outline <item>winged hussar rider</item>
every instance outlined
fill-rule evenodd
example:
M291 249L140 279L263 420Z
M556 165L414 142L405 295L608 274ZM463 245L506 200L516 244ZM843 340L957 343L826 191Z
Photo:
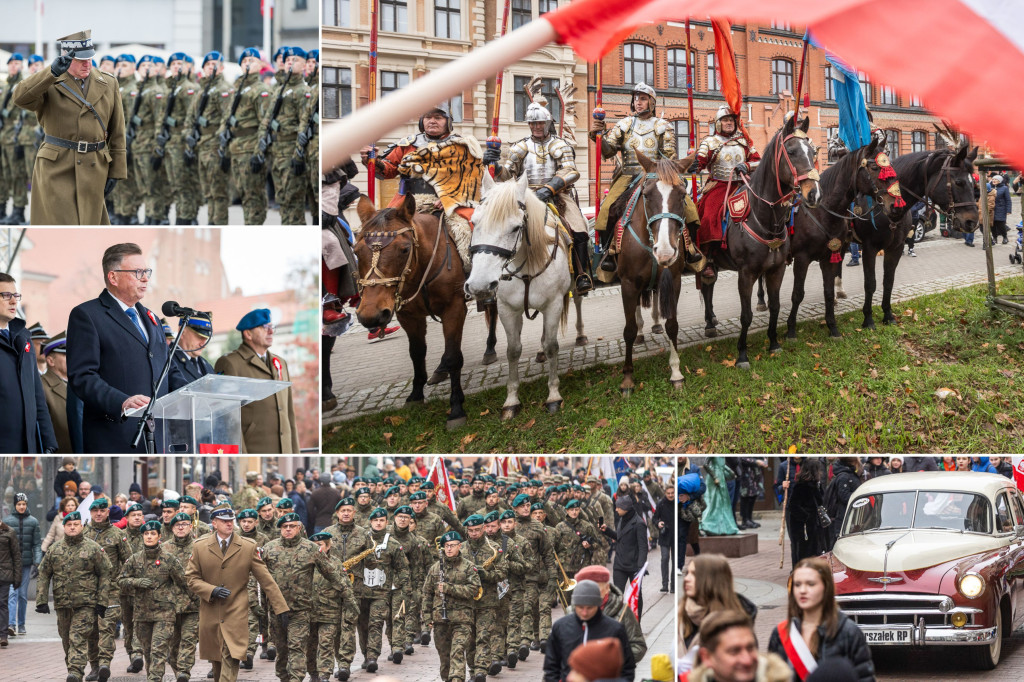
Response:
M553 203L563 221L572 233L576 275L575 290L580 295L593 289L593 282L590 276L590 244L586 221L578 206L573 186L580 176L575 164L575 153L570 145L554 134L554 121L549 109L538 102L531 102L525 114L532 135L510 145L506 162L496 165L495 179L501 181L520 177L525 173L530 188L543 203ZM500 149L489 149L484 152L483 165L495 164L499 159Z

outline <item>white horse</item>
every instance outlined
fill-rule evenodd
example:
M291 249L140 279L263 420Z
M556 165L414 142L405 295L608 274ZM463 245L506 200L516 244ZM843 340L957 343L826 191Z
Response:
M543 313L542 347L547 359L549 393L544 405L549 413L556 413L561 406L558 371L558 331L566 327L569 292L572 285L567 245L559 233L556 216L529 190L525 174L521 179L496 184L485 171L483 178L481 201L474 211L471 247L472 270L464 285L467 295L477 298L497 297L499 317L507 337L507 357L509 365L506 400L502 409L502 421L515 417L521 408L518 396L520 359L522 351L521 333L525 314L530 320Z

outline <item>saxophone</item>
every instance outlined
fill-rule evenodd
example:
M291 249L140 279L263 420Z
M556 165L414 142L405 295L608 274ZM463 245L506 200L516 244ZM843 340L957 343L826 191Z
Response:
M496 546L487 541L488 546L490 546L492 550L492 556L487 559L484 563L479 566L480 570L487 570L497 559L499 555L499 552ZM481 587L476 595L473 600L478 600L482 598L483 594L483 588Z
M351 570L351 569L375 551L376 547L372 546L347 560L343 561L342 566L348 574L350 580L354 585L355 577Z

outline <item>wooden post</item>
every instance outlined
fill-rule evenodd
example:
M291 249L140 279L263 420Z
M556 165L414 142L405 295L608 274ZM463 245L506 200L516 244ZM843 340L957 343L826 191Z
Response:
M788 499L788 485L784 489L784 495L782 507L782 521L780 529L779 543L781 547L781 552L779 568L783 568L785 553L785 543L786 517L786 510ZM787 468L785 481L789 483L792 469L791 460L787 456Z
M805 65L808 48L808 42L805 37L803 41L803 46L798 77L797 88L794 109L794 124L799 123L799 110L804 78Z
M593 199L593 204L595 208L595 223L601 207L602 194L601 187L602 143L603 135L599 133L595 139L595 191ZM595 66L596 92L595 99L595 107L592 114L594 120L605 121L605 112L603 105L602 62L598 60ZM596 229L594 237L597 253L601 248L601 239Z
M686 23L686 82L688 105L688 142L689 148L687 154L695 152L696 147L696 124L694 120L693 91L693 76L691 68L690 20L687 16ZM693 201L697 202L697 178L696 174L691 174L691 193Z
M503 68L497 72L496 78L494 102L491 129L491 133L486 142L487 149L500 149L501 145L501 140L498 136L499 119L504 70ZM510 11L511 0L505 0L501 29L501 38L506 35ZM492 178L493 178L497 169L492 165L488 168Z
M378 0L370 0L371 6L370 14L371 22L369 56L369 62L368 105L372 105L376 101L377 79L378 18ZM367 182L367 196L376 207L375 188L375 169L376 147L375 143L371 143L367 166L368 177Z

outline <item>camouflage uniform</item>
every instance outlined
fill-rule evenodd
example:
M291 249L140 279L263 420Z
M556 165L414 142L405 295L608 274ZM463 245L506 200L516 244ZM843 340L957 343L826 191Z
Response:
M547 610L548 632L550 628L550 611L546 604L542 604L542 594L546 592L550 593L556 588L555 577L558 573L553 557L553 551L543 525L529 517L519 516L516 520L516 533L518 538L522 540L524 555L531 566L537 567L525 576L523 599L523 615L521 623L521 644L528 645L547 636L542 629L540 612Z
M96 542L85 537L83 533L72 538L67 536L50 547L39 566L36 600L37 607L47 603L52 581L59 636L63 643L68 673L82 680L87 659L88 642L96 628L96 607L108 606L117 594L113 593L112 568L106 553Z
M268 637L268 628L266 610L266 604L264 600L262 591L254 576L250 575L247 588L250 607L248 617L249 638L247 648L247 656L255 657L258 636L262 635L263 648L266 648ZM249 532L238 530L239 535L255 542L259 548L263 548L270 539L256 528ZM254 507L242 507L242 509L252 508Z
M326 553L321 552L317 544L297 536L290 539L280 538L270 541L263 549L264 562L282 592L289 607L289 624L285 632L276 616L271 619L271 636L280 654L275 661L275 671L281 682L303 682L306 672L306 642L310 633L311 611L314 605L313 594L313 575L315 570L327 578L336 589L343 590L342 581L348 582L339 565L330 561Z
M272 103L281 95L282 103L276 118L272 122L273 104L267 109L256 138L261 140L268 132L274 134L271 171L283 225L305 225L306 176L292 174L291 164L300 122L313 94L304 81L301 72L291 74L284 72L271 97ZM269 156L266 162L271 163Z
M319 158L319 123L320 119L319 108L319 68L308 83L311 95L300 120L298 130L304 134L308 129L312 134L305 149L306 176L308 185L307 190L314 216L319 215L319 179L320 175ZM299 145L297 141L294 157L298 158ZM404 500L399 504L405 504Z
M459 519L451 509L447 505L442 503L435 498L429 501L427 506L426 511L431 512L440 518L443 522L447 524L450 530L454 530L460 533L464 537L466 537L466 533Z
M265 173L252 174L250 167L250 158L256 152L258 143L257 131L270 101L270 91L263 83L258 72L238 77L234 84L231 99L240 92L240 100L234 116L234 122L224 119L218 131L218 138L230 127L234 136L230 143L231 173L242 196L244 219L246 224L263 224L266 218L267 204Z
M358 576L355 591L359 609L357 625L362 652L366 659L376 659L380 656L385 626L391 618L393 604L400 606L402 601L411 601L411 592L409 584L409 564L403 546L385 530L369 531L367 545L379 548L350 569ZM390 640L392 651L404 650L406 634L400 627L398 632L391 631L395 638Z
M25 170L27 178L31 179L38 147L43 139L42 129L35 111L21 109L21 129L17 139L17 144L23 149Z
M583 567L592 564L596 537L600 534L594 526L584 519L582 512L576 520L568 516L558 525L557 529L559 536L557 542L557 552L564 569L569 576L573 575ZM591 545L591 549L584 549L582 544L584 537Z
M120 574L121 581L129 586L134 592L138 607L135 622L140 643L146 655L147 682L161 682L169 659L173 662L171 655L175 629L175 616L179 595L187 592L184 570L179 560L161 544L154 547L146 547L141 551L132 555L122 568ZM151 585L143 588L143 581L150 581Z
M167 87L161 78L149 78L138 95L141 99L137 116L134 120L136 133L132 151L139 192L145 203L145 213L147 224L158 224L167 218L169 203L164 195L168 182L165 166L161 165L160 169L154 171L151 161L156 145L157 122L163 119L166 103Z
M256 530L268 538L268 541L278 538L280 534L273 520L268 522L261 518L257 522Z
M89 637L88 658L94 670L103 665L109 666L114 653L116 644L115 639L117 624L121 619L119 593L120 595L120 569L131 555L131 548L124 530L111 525L109 521L101 522L92 521L83 529L83 535L97 543L102 547L111 563L112 571L110 578L110 601L106 604L107 608L104 616L98 619L98 629Z
M237 511L248 509L256 510L259 501L262 497L262 492L255 487L250 485L245 485L232 497L231 506ZM194 118L197 110L193 110L190 114L190 119ZM217 87L216 83L211 90L211 98ZM255 533L259 531L258 526L254 531L252 539L255 539ZM206 112L209 113L209 108L212 104L212 100L207 106ZM259 520L257 520L257 527L259 524ZM200 138L201 141L205 138Z
M352 584L342 567L342 561L333 552L328 554L328 558L339 574L344 574L339 588L318 571L314 574L313 585L314 598L310 626L310 632L306 647L306 666L313 682L329 677L334 670L335 650L334 642L346 612L354 612L356 607Z
M538 637L541 642L546 641L550 632L552 624L552 610L556 604L560 604L558 583L562 581L562 572L555 562L555 581L550 581L542 587L537 613ZM546 524L542 524L547 539L554 555L560 539L560 534L556 529ZM572 576L570 572L566 571L567 577ZM560 555L558 561L562 560Z
M393 537L404 547L409 566L411 598L405 601L405 612L403 617L397 617L398 610L393 611L392 620L389 624L388 637L390 642L394 640L391 627L396 626L401 627L401 622L404 618L405 637L404 641L408 644L416 640L421 631L420 603L422 599L421 589L426 571L434 554L432 543L429 547L425 540L407 528L404 531L396 527L390 527Z
M228 221L229 194L228 174L221 170L217 131L228 114L231 101L231 86L222 74L216 74L211 82L203 81L201 94L194 98L185 123L186 135L191 134L199 120L199 139L193 151L197 158L200 183L204 194L202 198L208 206L208 225L226 225ZM234 498L232 506L237 510L249 508L255 509L256 503L263 494L247 484ZM190 170L193 174L197 167L192 163ZM236 503L240 498L246 503L240 504ZM201 102L205 95L206 101L205 105Z
M13 207L24 209L28 203L27 189L28 183L23 159L17 159L17 136L15 129L22 109L14 104L12 93L23 77L24 71L20 71L17 75L8 76L0 98L0 122L2 126L0 130L0 180L3 184L2 196L5 209L7 196L13 197Z
M440 677L443 682L464 681L466 676L467 651L473 639L474 601L482 586L476 567L460 555L452 559L445 557L443 563L445 582L443 599L440 590L440 575L441 561L435 563L428 569L424 582L421 612L433 625L436 646L440 660ZM441 614L447 615L446 621Z
M124 644L131 660L143 657L144 652L134 631L134 617L135 591L122 580L120 591L121 618L124 631ZM140 528L132 528L129 524L125 530L131 556L143 550L144 545Z
M186 126L188 114L199 97L198 85L183 73L168 80L168 94L162 114L156 121L156 135L164 134L165 126L169 137L164 148L164 162L176 208L176 224L189 224L196 219L200 203L199 179L195 169L186 166L185 155L186 146L185 137L192 130Z
M175 626L170 648L172 666L178 674L190 674L195 663L199 634L199 598L187 590L175 594ZM193 550L193 535L191 534L183 538L174 538L169 542L160 544L164 552L174 557L182 566L186 566Z
M486 495L482 491L479 495L474 490L471 495L459 500L456 511L457 517L463 520L486 506ZM482 515L487 512L481 512Z
M369 536L363 528L357 526L353 523L345 524L337 522L324 530L332 535L331 553L342 562L359 554L371 546ZM355 656L356 640L356 624L358 620L358 600L355 607L342 613L342 624L335 637L335 656L341 668L349 668ZM361 585L362 571L353 570L348 574L354 577L355 586ZM360 639L361 648L366 649L366 639Z
M505 535L499 532L492 540L498 544L503 555L507 573L507 586L502 586L500 582L498 587L505 587L507 593L498 600L497 619L500 626L496 633L496 639L493 645L493 650L499 652L504 651L506 656L515 652L520 644L520 626L522 618L523 577L532 569L523 557L522 551L514 536Z
M647 651L647 646L643 632L632 610L625 607L621 591L614 585L609 585L609 594L603 609L604 615L617 620L623 624L630 643L630 647L637 664L644 657Z
M478 539L468 539L463 547L462 555L476 566L483 592L479 600L474 602L474 638L469 644L468 661L473 673L486 675L491 664L501 660L504 655L504 646L495 647L500 629L500 623L498 615L500 583L507 589L507 575L508 569L500 545L491 542L485 535ZM482 566L492 558L496 557L485 570Z
M435 539L441 536L446 530L445 525L439 516L430 511L429 507L421 513L414 514L416 524L415 533L423 539L430 550L431 559L431 563L435 563L438 560L439 556L435 546ZM422 614L426 617L429 618L429 614Z
M369 515L377 506L373 501L367 505L362 505L358 503L355 505L354 520L355 524L364 528L365 529L369 529Z
M138 211L141 204L141 198L138 171L130 160L127 167L127 178L119 181L112 192L115 214L131 220L133 217L138 223ZM133 115L135 103L139 98L140 83L134 74L118 79L126 130Z

